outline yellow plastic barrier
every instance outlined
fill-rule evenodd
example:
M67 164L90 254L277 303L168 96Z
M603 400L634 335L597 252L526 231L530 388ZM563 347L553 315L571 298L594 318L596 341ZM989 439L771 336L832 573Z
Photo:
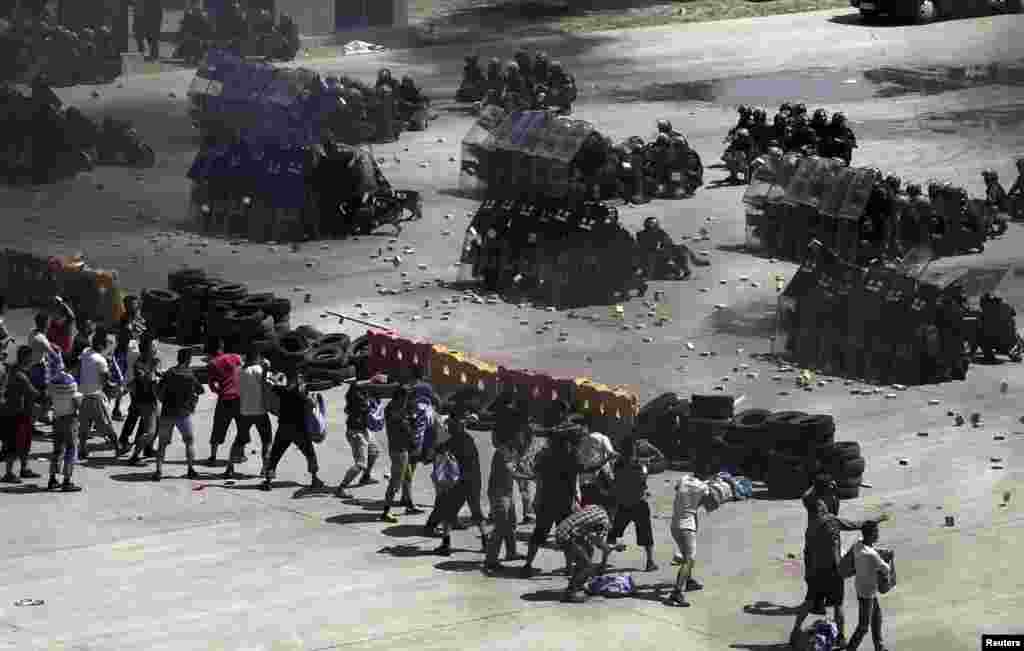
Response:
M462 366L465 360L461 352L452 350L442 344L435 344L431 346L430 357L430 379L436 390L442 393L454 392L461 386L460 379L463 370Z

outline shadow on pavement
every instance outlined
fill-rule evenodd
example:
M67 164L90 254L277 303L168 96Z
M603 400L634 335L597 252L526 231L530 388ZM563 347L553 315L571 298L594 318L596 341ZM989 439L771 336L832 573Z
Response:
M562 602L565 595L565 590L564 589L548 589L522 594L521 599L528 602Z
M151 481L154 470L141 471L143 472L114 474L110 475L110 479L116 481L130 483L147 482ZM163 476L163 479L171 479L172 477Z
M379 516L371 513L346 513L326 518L325 521L334 524L341 525L364 524L374 523L379 521Z
M730 645L729 649L740 649L750 651L791 651L792 647L787 643L737 643Z
M307 486L301 486L292 494L292 499L307 499L313 497L334 497L334 488L330 487L326 487L318 489L314 489Z
M444 561L437 563L434 567L440 570L459 573L478 572L482 569L482 561L477 561L451 560L453 561ZM452 551L467 552L471 550L454 550Z
M768 489L761 489L759 490L754 490L751 495L751 499L761 501L791 501L799 498L781 496L774 494Z
M23 495L47 492L46 489L36 484L24 484L22 485L17 485L0 488L0 494L13 495Z
M425 537L423 525L403 524L389 526L381 532L386 536L398 538Z
M386 505L384 499L375 499L373 500L361 498L357 498L350 501L351 505L358 506L369 511L383 511Z
M272 489L291 488L300 488L301 485L293 481L288 481L284 482L272 482L271 485ZM255 484L241 485L235 485L225 488L229 488L232 490L261 490L261 483L253 483Z
M743 607L743 612L747 614L763 616L795 616L799 611L799 607L794 607L779 605L771 602L759 601Z
M380 549L377 553L389 555L399 558L410 558L419 557L436 556L432 550L410 545L396 545L394 546L387 546Z

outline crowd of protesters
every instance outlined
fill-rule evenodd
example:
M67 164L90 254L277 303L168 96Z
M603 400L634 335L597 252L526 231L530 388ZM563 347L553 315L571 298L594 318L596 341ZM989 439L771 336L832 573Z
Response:
M472 525L478 530L486 574L501 573L505 563L522 560L515 535L518 524L535 523L520 576L533 576L536 557L551 535L564 557L567 577L566 602L586 601L588 580L605 573L611 552L625 549L618 543L631 523L648 572L657 571L646 464L661 454L644 441L628 437L616 444L595 431L564 402L554 402L536 419L527 400L504 393L490 407L494 416L491 465L487 487L490 517L483 516L482 456L466 426L484 410L481 394L469 389L442 401L420 368L413 368L398 382L379 375L352 384L346 397L347 436L354 462L334 492L340 498L351 498L350 489L376 483L373 472L380 453L377 437L386 432L390 467L381 522L398 523L393 507L404 506L406 516L422 514L413 497L413 480L418 466L432 464L436 499L423 533L442 537L436 554L451 555L451 530L464 528L457 516L468 504ZM133 296L125 300L125 314L112 333L77 315L59 296L50 309L39 313L25 343L17 347L15 361L3 367L5 483L40 477L28 466L35 422L50 422L54 428L49 490L80 491L73 478L75 464L89 457L88 441L94 435L104 438L119 457L133 451L129 465L144 464L143 457L156 457L152 481L159 481L175 430L185 445L188 478L197 479L194 412L204 389L192 369L192 349L180 349L174 366L163 371L156 344ZM210 344L207 385L217 397L207 463L213 466L234 422L236 428L223 478L236 480L255 426L260 437L262 490L271 490L276 468L286 450L294 444L307 459L312 490L325 490L307 418L309 397L301 368L288 371L283 378L274 373L258 349L241 356L225 352L222 341ZM807 595L794 624L794 641L806 617L833 606L840 637L846 632L842 603L844 574L840 571L840 531L863 530L864 540L852 552L861 614L849 648L854 649L870 628L877 648L882 649L881 615L874 575L890 568L873 548L882 518L858 523L839 517L834 483L822 475L803 497L808 516L805 555ZM715 510L707 478L686 473L676 484L670 531L677 550L672 561L680 567L667 605L688 607L686 593L704 588L694 577L700 509ZM0 301L0 355L15 341L6 327ZM120 433L113 423L124 416L114 411L124 393L130 400ZM277 413L277 431L272 430L270 412ZM524 514L517 514L517 489Z

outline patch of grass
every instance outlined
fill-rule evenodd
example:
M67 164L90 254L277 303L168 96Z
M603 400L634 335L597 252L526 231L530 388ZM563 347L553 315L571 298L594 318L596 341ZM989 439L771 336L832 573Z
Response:
M557 22L559 28L566 32L590 32L658 26L673 24L692 23L806 12L849 7L849 0L773 0L758 2L747 0L693 0L671 4L671 11L645 12L636 13L604 12L563 18Z

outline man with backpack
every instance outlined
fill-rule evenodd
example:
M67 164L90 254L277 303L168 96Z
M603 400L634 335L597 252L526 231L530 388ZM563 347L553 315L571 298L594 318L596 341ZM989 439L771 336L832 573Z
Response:
M402 493L402 503L406 505L406 514L412 515L422 512L414 506L411 492L416 462L412 457L417 446L414 437L414 417L411 411L411 390L406 385L399 385L395 390L385 410L385 417L391 466L389 483L385 495L385 510L380 517L381 521L394 524L398 522L397 518L390 513L395 498L400 489Z
M372 470L379 456L379 452L375 435L384 430L384 408L383 401L369 394L366 388L359 383L354 383L349 389L345 397L346 427L346 436L351 448L354 464L348 471L336 491L336 497L348 499L353 496L346 490L362 475L359 485L364 486L372 483ZM383 384L385 380L384 376L377 375L369 379L370 384Z
M428 525L432 519L440 525L442 532L442 543L434 552L440 555L447 556L451 554L450 530L458 523L458 515L463 505L468 501L473 521L478 528L483 551L486 551L486 536L484 528L484 518L480 504L481 469L478 449L474 440L465 428L466 407L456 404L446 422L450 438L434 448L438 459L443 463L447 454L457 467L457 478L450 486L439 487L440 491L437 507L428 519Z

